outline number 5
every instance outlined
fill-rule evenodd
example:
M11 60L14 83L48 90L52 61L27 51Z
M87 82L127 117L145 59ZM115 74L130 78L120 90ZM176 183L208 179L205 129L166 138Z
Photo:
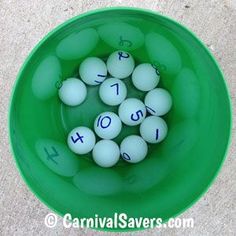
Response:
M138 121L142 116L143 118L143 114L142 110L138 110L136 113L131 115L131 120L136 121ZM136 118L135 116L136 114Z

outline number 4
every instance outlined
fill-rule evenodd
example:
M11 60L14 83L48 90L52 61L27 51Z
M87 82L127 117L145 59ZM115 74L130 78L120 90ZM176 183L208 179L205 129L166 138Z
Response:
M83 143L83 138L85 137L81 135L80 137L80 135L77 131L76 133L77 137L75 139L72 135L71 138L71 139L74 144L78 142L76 141L81 141L79 142Z

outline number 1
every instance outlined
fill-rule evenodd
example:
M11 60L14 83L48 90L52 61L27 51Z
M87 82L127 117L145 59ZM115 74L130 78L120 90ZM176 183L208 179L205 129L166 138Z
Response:
M156 140L158 140L159 136L159 129L156 129Z
M156 111L151 108L152 107L146 106L147 110L149 110L153 112L154 113L156 113Z

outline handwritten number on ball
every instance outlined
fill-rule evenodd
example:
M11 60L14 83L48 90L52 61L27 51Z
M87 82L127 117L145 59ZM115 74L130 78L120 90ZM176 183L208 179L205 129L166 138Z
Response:
M97 121L97 127L99 127L99 126L104 129L110 126L111 122L111 118L108 116L103 116L105 117L99 116L98 120Z
M127 160L131 160L130 156L126 153L124 152L122 155L123 159Z
M130 57L131 56L127 53L122 52L118 52L119 60L123 59L121 58L125 58L125 59Z
M155 113L157 112L148 106L146 106L147 110L152 111L154 113Z
M84 136L80 136L80 135L77 131L76 133L77 137L75 139L72 135L71 138L71 139L73 143L77 143L79 140L82 144L83 142L83 140Z
M98 74L97 73L97 77L104 78L106 77L106 75ZM104 81L97 80L95 80L93 81L99 84L100 84Z
M136 113L131 115L131 120L136 121L138 121L142 116L143 118L143 114L142 110L138 110Z
M105 78L106 76L107 75L97 74L98 78L99 77Z
M109 87L116 87L116 94L119 95L119 84L117 83L113 84Z
M159 129L156 129L156 140L158 140L159 136Z
M100 84L102 83L102 81L94 80L95 83Z

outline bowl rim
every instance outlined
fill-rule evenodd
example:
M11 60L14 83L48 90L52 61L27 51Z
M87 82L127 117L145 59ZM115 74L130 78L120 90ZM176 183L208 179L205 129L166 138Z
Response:
M13 104L15 93L23 72L34 54L42 44L46 41L55 33L67 25L79 19L102 12L123 11L137 12L152 16L157 16L166 20L183 29L194 38L205 51L208 55L217 68L220 76L222 77L224 89L225 89L229 106L229 113L230 117L229 124L229 134L224 154L218 168L214 174L209 182L199 195L192 201L174 215L173 214L172 219L181 214L194 205L209 189L213 184L221 169L225 161L229 151L232 138L232 103L229 90L226 83L225 77L217 61L205 44L189 29L181 23L157 11L141 8L136 7L120 6L115 7L105 7L87 11L66 20L55 27L47 33L44 37L40 39L34 47L28 54L25 59L18 72L12 88L11 94L9 99L8 112L8 139L10 146L10 152L14 159L19 173L21 177L24 181L31 192L43 203L51 210L56 213L63 218L64 215L59 211L53 207L36 192L27 179L19 163L15 149L13 146L13 138L11 124L11 118L13 114ZM112 229L91 228L99 231L116 232L128 232L141 230L145 230L147 228L130 228L124 229L118 228ZM162 223L163 223L170 219L165 219Z

